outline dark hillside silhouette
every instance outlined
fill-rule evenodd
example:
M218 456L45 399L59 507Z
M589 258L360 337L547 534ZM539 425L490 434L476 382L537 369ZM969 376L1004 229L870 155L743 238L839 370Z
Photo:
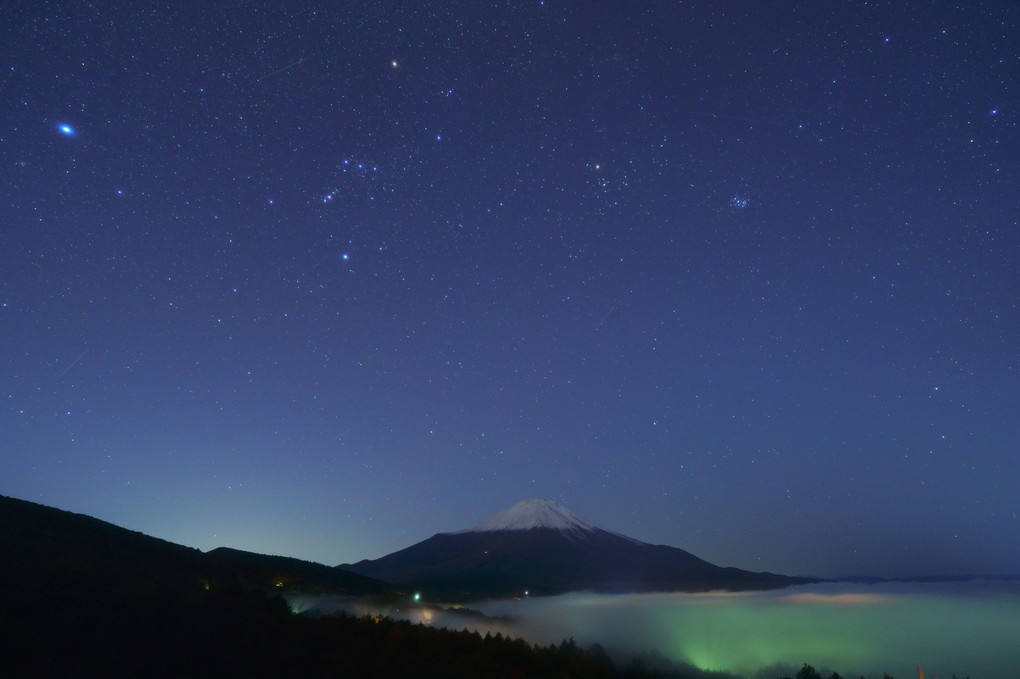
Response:
M587 651L570 642L540 649L520 640L435 629L387 619L342 616L307 617L294 615L276 590L305 587L317 592L376 595L390 591L384 583L310 562L222 549L207 554L84 516L0 495L0 641L3 677L490 677L494 678L654 676L635 668L620 674L601 651Z
M543 648L509 637L445 630L383 618L340 615L317 617L295 615L277 593L281 590L376 595L390 593L388 584L301 560L220 549L207 554L84 516L0 495L0 677L86 677L284 677L463 678L510 679L643 677L727 679L728 675L639 658L618 668L599 645L586 650L570 640Z

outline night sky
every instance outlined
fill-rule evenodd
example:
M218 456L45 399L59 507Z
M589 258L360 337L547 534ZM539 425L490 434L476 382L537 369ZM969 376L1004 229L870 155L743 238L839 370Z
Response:
M204 550L224 545L336 564L381 556L442 531L463 529L527 497L549 498L609 530L682 548L721 564L801 575L1020 572L1020 35L1016 2L562 2L42 2L14 0L0 18L0 493L76 511Z

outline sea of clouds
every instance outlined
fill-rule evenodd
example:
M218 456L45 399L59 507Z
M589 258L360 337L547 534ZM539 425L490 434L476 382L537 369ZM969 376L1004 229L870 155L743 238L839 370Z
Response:
M586 593L473 603L470 611L452 609L442 602L408 600L406 606L371 604L343 597L288 597L294 610L384 615L447 628L506 634L542 644L556 643L571 637L583 645L595 643L622 654L649 652L706 670L729 672L747 677L774 678L793 673L804 663L849 677L880 677L886 672L896 679L916 677L918 665L924 665L926 676L993 677L1017 676L1017 641L1020 637L1020 582L974 581L959 583L886 583L867 585L832 583L765 592L664 593L612 595Z

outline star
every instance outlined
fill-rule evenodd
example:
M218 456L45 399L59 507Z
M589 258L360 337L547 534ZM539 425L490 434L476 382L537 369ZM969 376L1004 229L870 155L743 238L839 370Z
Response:
M58 123L57 128L58 132L63 135L68 137L72 137L76 135L76 131L74 127L66 123Z

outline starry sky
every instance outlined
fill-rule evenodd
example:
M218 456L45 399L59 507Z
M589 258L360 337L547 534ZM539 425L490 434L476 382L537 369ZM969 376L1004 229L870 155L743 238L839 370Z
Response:
M821 576L1020 573L1020 172L1018 18L1016 2L619 1L411 2L15 2L0 20L0 493L79 512L204 550L224 545L334 564L381 556L440 532L465 528L527 497L549 498L609 530L682 548L721 565Z

